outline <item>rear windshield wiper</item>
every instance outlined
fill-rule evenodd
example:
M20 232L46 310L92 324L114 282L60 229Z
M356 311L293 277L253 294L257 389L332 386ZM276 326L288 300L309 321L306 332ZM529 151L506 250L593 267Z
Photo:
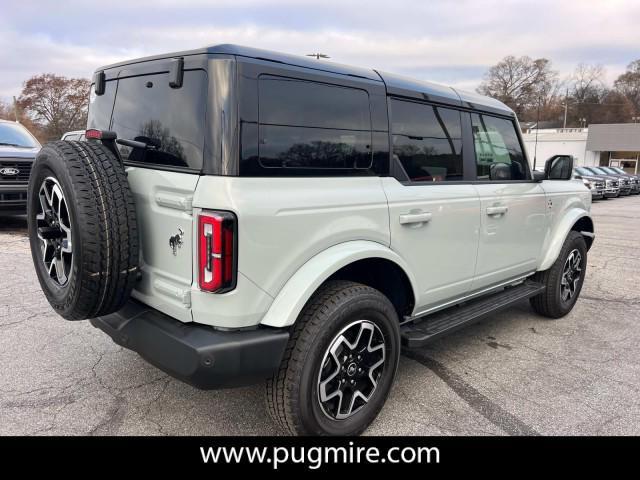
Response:
M156 146L152 144L134 140L122 139L118 139L117 138L116 143L133 148L148 149L156 149Z

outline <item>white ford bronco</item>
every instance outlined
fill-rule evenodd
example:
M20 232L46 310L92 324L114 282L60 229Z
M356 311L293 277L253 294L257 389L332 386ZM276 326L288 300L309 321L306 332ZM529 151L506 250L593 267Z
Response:
M570 312L580 293L594 230L590 214L591 194L581 181L572 179L573 158L557 156L547 160L544 173L531 170L514 112L495 99L376 71L231 45L218 46L128 61L100 68L93 77L86 141L61 141L45 144L34 165L29 187L29 233L34 264L44 293L55 311L68 320L86 320L167 373L203 390L266 382L267 410L284 431L297 434L359 434L375 419L391 389L402 349L418 348L444 334L527 298L540 315L556 319Z

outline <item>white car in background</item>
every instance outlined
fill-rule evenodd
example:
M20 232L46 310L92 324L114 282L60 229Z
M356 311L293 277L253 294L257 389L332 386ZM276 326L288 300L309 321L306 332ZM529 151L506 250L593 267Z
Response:
M86 140L85 134L85 130L79 130L75 131L71 131L67 132L62 135L61 140L72 141L82 141Z

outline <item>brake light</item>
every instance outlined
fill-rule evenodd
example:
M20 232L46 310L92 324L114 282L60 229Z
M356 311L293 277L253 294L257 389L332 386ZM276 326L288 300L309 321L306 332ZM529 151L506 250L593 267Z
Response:
M101 130L93 129L87 129L85 133L85 138L88 139L101 139L102 137L102 132Z
M236 219L235 215L229 212L202 212L198 218L199 266L198 264L200 289L208 292L225 293L235 288L237 258Z
M95 129L87 129L85 132L85 138L88 139L108 141L117 139L117 135L115 132L111 131Z

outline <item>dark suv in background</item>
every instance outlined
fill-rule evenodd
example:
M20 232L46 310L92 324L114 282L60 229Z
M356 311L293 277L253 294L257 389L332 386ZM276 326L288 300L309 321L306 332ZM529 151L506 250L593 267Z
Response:
M576 167L574 170L574 178L582 179L584 183L591 191L592 195L592 199L613 198L620 196L619 184L618 180L604 175L597 175L585 167Z
M27 198L27 190L29 178L33 162L41 147L35 137L21 124L13 121L0 120L0 214L26 214Z
M622 175L618 173L610 173L605 170L606 167L597 167L592 166L588 167L582 167L590 171L595 175L601 176L615 180L619 182L620 195L624 196L632 194L632 189L631 178L627 175Z
M628 179L631 187L630 194L640 194L640 178L638 175L630 174L626 172L622 169L617 167L604 167L598 167L605 172L610 175L616 176L623 179Z

